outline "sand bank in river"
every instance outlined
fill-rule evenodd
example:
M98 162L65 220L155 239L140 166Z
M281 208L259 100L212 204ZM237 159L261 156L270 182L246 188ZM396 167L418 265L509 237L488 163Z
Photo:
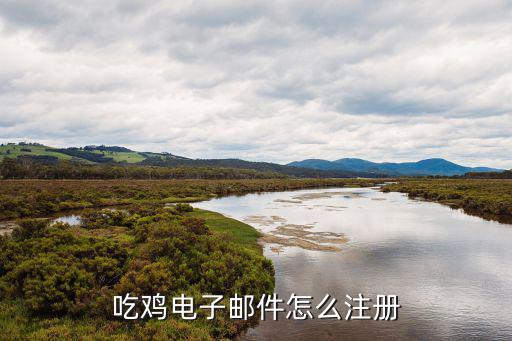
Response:
M260 242L264 243L277 244L284 246L293 246L302 248L307 250L322 251L338 251L342 250L338 247L329 245L323 245L316 243L303 239L292 237L293 238L285 237L280 237L275 235L269 234L265 234L260 238ZM278 252L274 250L281 250L274 247L273 252Z
M342 250L337 245L343 244L348 242L348 240L343 233L316 231L312 231L313 225L284 224L279 226L269 233L264 233L260 240L261 243L277 244L281 246L293 246L302 248L307 250L328 251L338 251ZM271 251L279 253L283 248L272 247L271 246Z
M362 197L362 194L357 192L315 192L311 193L307 193L295 196L291 198L298 201L304 201L316 199L331 198L335 196L342 196L346 198L353 198L353 199Z
M247 223L248 224L257 224L263 226L271 226L277 223L284 223L287 221L285 218L275 215L270 216L270 217L262 215L251 215L243 218L243 222Z

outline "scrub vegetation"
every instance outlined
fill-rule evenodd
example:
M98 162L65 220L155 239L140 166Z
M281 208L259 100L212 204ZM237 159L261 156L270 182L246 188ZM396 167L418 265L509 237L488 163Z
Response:
M198 309L198 319L191 322L182 320L172 314L164 321L153 320L128 322L113 318L113 296L129 293L136 296L162 294L169 299L182 293L195 298L196 307L209 303L200 296L206 293L223 294L227 299L235 294L260 296L274 290L274 270L271 262L262 256L261 247L256 243L261 234L248 225L213 212L195 209L186 203L219 196L257 192L293 190L334 186L374 186L378 180L349 179L264 179L260 180L0 180L0 215L1 219L18 218L17 225L10 234L0 238L0 326L5 334L14 339L212 339L232 338L258 321L229 320L227 310L219 311L215 320L206 321L206 311ZM47 215L70 209L82 209L80 226L72 226L62 223L50 223Z
M384 191L396 191L407 193L409 197L417 197L436 202L448 205L454 208L462 208L466 213L479 216L484 218L506 222L512 221L512 179L401 179L398 183L385 186Z
M48 219L28 219L21 221L10 237L0 237L0 326L2 333L13 339L217 339L233 337L257 321L229 320L228 310L218 310L215 320L206 321L208 311L197 309L198 319L194 321L183 321L173 314L169 305L171 298L184 294L195 298L195 307L211 302L202 298L204 292L225 295L222 304L228 306L228 299L236 293L240 295L249 294L259 297L263 294L272 292L274 285L274 270L271 262L261 255L261 248L255 243L260 234L249 226L216 213L194 209L189 204L179 204L169 207L153 204L131 206L120 210L92 210L83 214L80 227L59 223L50 224ZM166 320L124 321L113 317L113 296L128 293L135 296L162 294L166 296L169 316Z
M0 219L8 219L30 217L44 217L65 210L139 203L168 203L200 201L219 196L243 194L254 192L279 191L326 187L361 186L370 186L376 184L380 180L348 179L258 179L253 180L0 180Z

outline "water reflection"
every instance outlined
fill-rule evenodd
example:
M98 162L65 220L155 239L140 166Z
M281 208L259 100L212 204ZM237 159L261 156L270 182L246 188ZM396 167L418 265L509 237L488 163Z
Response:
M58 223L56 222L66 223L73 226L74 225L79 225L80 223L80 214L69 214L67 215L59 216L55 218L51 219L52 223Z
M277 336L281 339L367 339L371 338L402 339L510 339L512 335L512 324L508 321L512 311L512 229L510 225L488 221L433 203L410 200L400 193L382 193L373 189L329 189L247 195L243 197L229 197L193 204L198 207L221 212L240 220L253 216L269 217L260 221L253 221L249 223L267 234L284 224L310 225L313 231L342 233L349 239L340 252L309 251L296 247L282 247L275 253L276 245L266 244L264 251L266 256L273 260L276 270L276 292L285 299L293 292L299 295L313 295L317 304L327 292L339 299L338 308L343 316L346 310L343 303L345 294L356 295L360 292L372 298L379 294L398 294L401 306L399 321L353 321L321 320L293 321L282 318L278 321L263 321L243 337L250 340L272 339Z

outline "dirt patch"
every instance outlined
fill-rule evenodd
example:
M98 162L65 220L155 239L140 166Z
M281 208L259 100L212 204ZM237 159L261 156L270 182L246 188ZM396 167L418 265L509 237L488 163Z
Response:
M307 250L324 251L341 251L339 247L331 244L341 245L348 242L348 240L344 234L332 232L312 231L313 225L306 225L286 224L278 227L270 233L264 234L260 239L260 243L266 243L277 244L281 246L293 246L302 248ZM271 251L279 253L281 249L272 250L271 246Z
M251 215L244 218L243 219L244 222L249 224L253 223L254 224L258 224L264 226L271 226L278 223L284 223L287 221L285 218L275 215L270 216L270 217L262 215Z
M256 224L264 226L269 226L273 224L274 222L272 219L272 218L266 216L260 215L251 215L243 218L243 222L250 224Z
M18 226L15 222L9 221L3 221L5 222L0 222L0 236L6 236L11 234L14 229L14 228Z
M342 250L338 247L329 245L323 245L306 240L298 238L287 238L274 235L270 234L265 234L260 238L260 242L265 243L278 244L282 246L293 246L302 248L307 250L320 251L338 251Z
M330 251L337 251L342 250L337 245L347 243L348 241L344 234L332 232L313 231L315 223L302 225L286 223L288 221L284 218L276 215L269 216L261 215L251 215L244 218L243 221L249 224L253 224L261 226L278 226L269 233L264 233L260 239L260 243L264 243L277 244L278 246L271 246L270 250L279 254L284 246L293 246L302 248L307 250Z
M272 214L271 218L274 222L278 222L283 223L287 221L288 220L284 218L279 216L273 215Z
M345 244L348 240L343 234L331 232L316 232L308 230L302 227L280 226L270 233L275 235L300 238L308 241L320 243L335 244Z

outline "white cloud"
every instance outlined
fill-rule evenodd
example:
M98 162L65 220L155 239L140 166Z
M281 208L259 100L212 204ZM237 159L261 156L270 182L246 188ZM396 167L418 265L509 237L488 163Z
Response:
M72 2L71 1L0 1L0 140L29 139L56 145L119 144L145 150L166 151L193 157L233 157L284 162L311 157L333 159L352 156L379 161L400 161L441 156L468 165L483 165L511 168L512 128L512 6L505 1L433 1L412 3L408 1L328 1L304 4L288 1L217 1L213 2L173 1L146 2L132 1L109 2L99 1Z

